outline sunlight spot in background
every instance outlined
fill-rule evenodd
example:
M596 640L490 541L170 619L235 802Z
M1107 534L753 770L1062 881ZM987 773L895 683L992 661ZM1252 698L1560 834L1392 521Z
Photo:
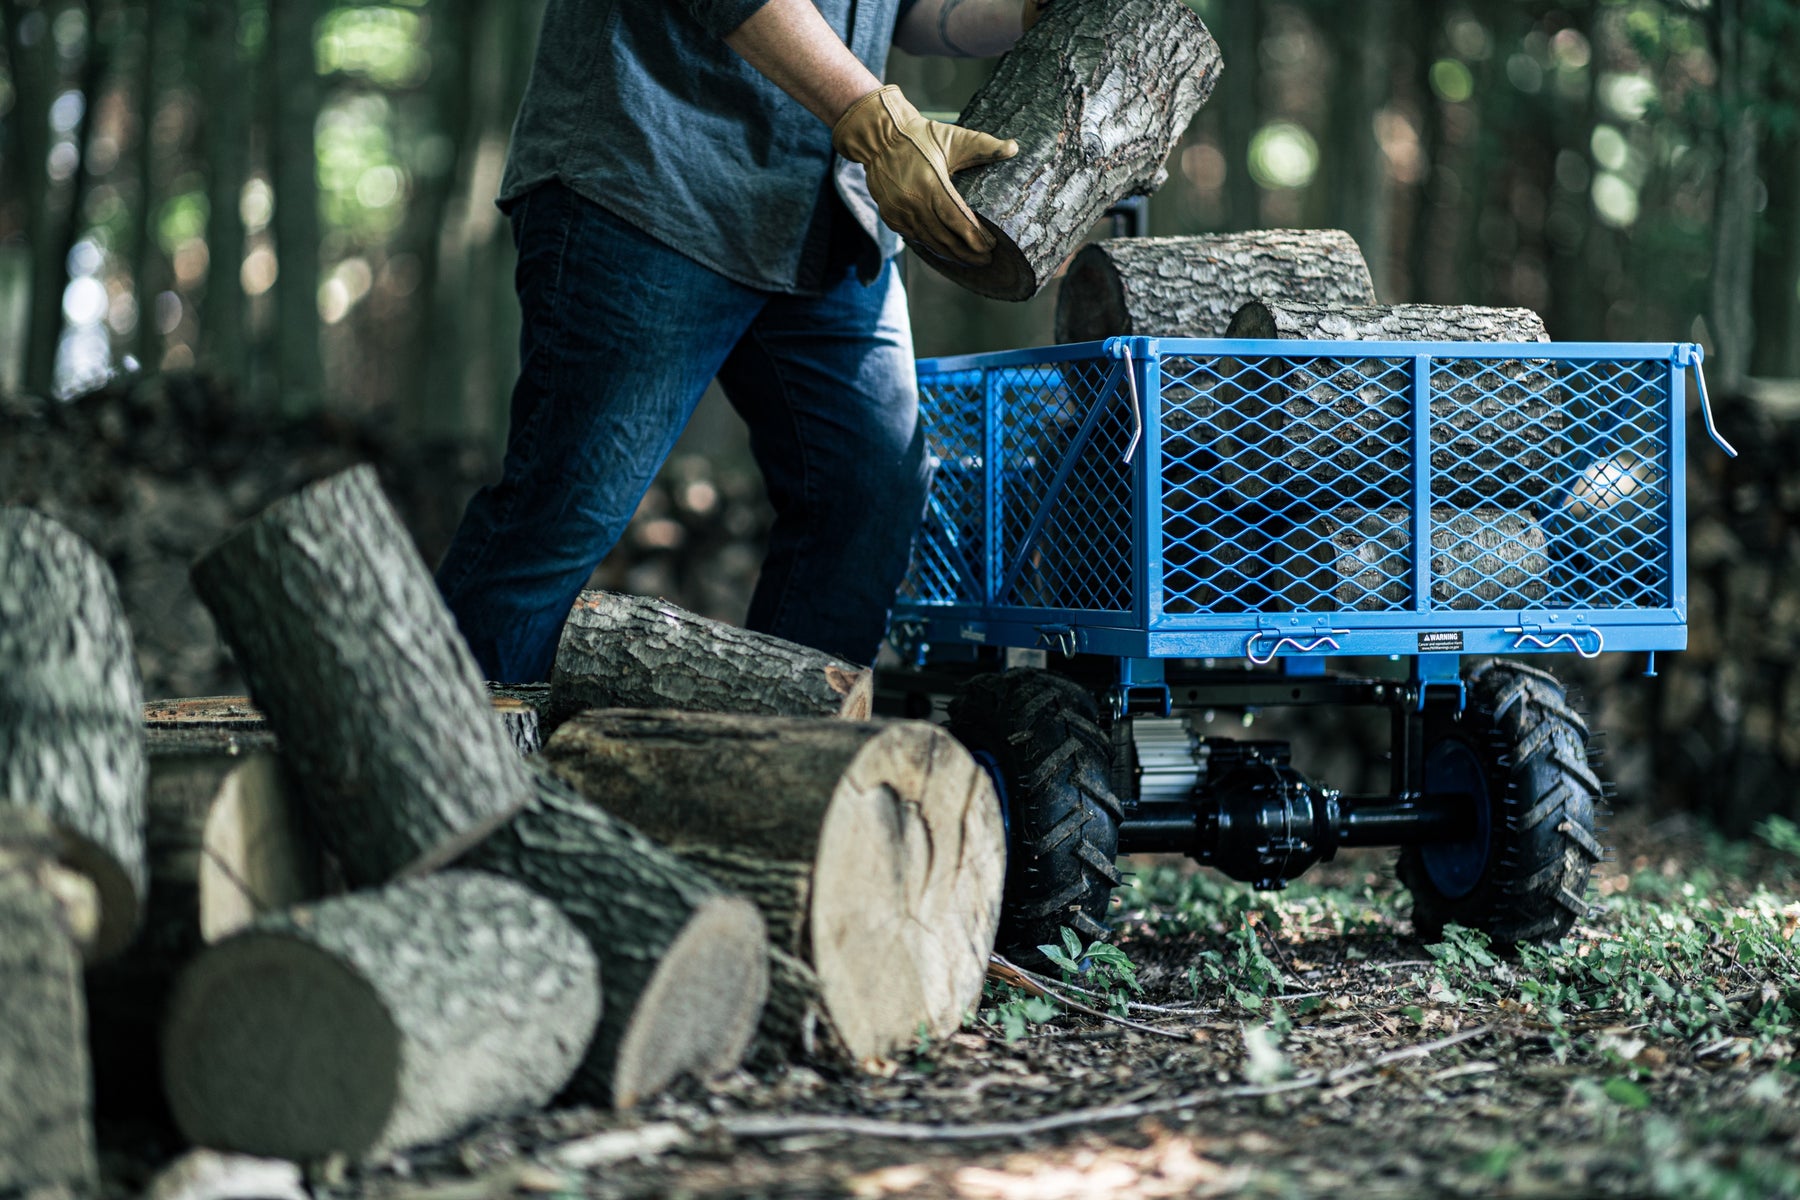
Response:
M59 134L67 134L73 131L79 123L85 111L85 99L79 90L69 90L60 93L50 107L50 120L52 128Z
M328 325L339 323L368 293L373 283L373 273L366 259L359 257L352 257L338 264L327 279L320 286L318 302L321 319Z
M1212 191L1223 187L1227 173L1227 163L1224 155L1217 147L1209 143L1199 143L1186 147L1182 152L1180 162L1182 175L1196 188L1203 191Z
M1636 121L1644 117L1657 96L1656 86L1647 76L1640 74L1614 74L1601 75L1597 85L1598 97L1602 106L1623 121Z
M1593 206L1603 223L1623 229L1633 224L1637 220L1639 206L1637 190L1625 179L1608 171L1595 177L1592 189Z
M1417 130L1404 114L1393 108L1384 108L1374 116L1374 129L1378 143L1388 160L1396 182L1406 186L1417 183L1422 176L1422 161L1421 148Z
M108 310L108 299L105 287L99 280L89 275L84 275L71 281L65 290L63 300L63 313L70 324L80 326L95 324L103 320Z
M1595 127L1590 138L1590 147L1595 160L1603 169L1616 172L1625 168L1629 155L1629 149L1623 134L1611 125L1602 124Z
M267 180L256 176L245 183L240 193L239 210L246 234L253 235L265 229L272 218L274 203L272 188Z
M1551 40L1551 51L1558 65L1563 68L1577 71L1585 68L1591 60L1591 47L1586 37L1575 29L1566 28L1556 33Z
M1432 89L1441 99L1451 103L1463 103L1473 95L1473 78L1467 67L1460 61L1453 59L1441 59L1433 64L1429 73L1429 79Z
M1506 71L1508 78L1517 89L1528 94L1535 94L1541 90L1544 76L1543 68L1534 57L1524 53L1516 53L1508 57L1506 64Z
M278 264L275 254L267 247L257 247L248 254L241 269L240 278L243 289L248 296L264 295L273 285L278 275Z
M1311 182L1318 168L1319 154L1316 142L1306 130L1293 122L1277 121L1264 126L1252 138L1249 149L1251 174L1264 188L1300 188Z

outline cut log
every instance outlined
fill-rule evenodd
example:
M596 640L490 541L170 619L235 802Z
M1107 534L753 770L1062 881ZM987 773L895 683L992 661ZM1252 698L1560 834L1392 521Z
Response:
M90 1113L90 1088L80 950L70 926L70 893L94 889L87 879L55 863L58 833L43 813L0 805L0 1194L28 1193L35 1187L69 1186L84 1194L97 1173Z
M720 873L720 878L761 904L779 950L804 957L818 976L822 1008L855 1060L883 1056L914 1037L922 1023L934 1036L951 1033L978 999L997 925L1005 856L999 806L986 775L965 750L941 729L921 722L845 722L735 715L603 711L582 713L563 725L544 747L544 760L606 810Z
M997 242L989 266L979 267L953 262L916 247L921 259L954 281L980 295L1003 300L1027 300L1041 290L1110 206L1129 195L1151 193L1167 178L1163 164L1216 83L1220 67L1218 48L1198 16L1179 0L1114 0L1108 3L1058 3L1001 58L992 75L963 109L959 122L966 127L1017 140L1020 152L1010 160L960 173L953 178L959 192Z
M151 882L142 932L126 953L90 972L87 983L97 1103L105 1114L139 1114L161 1108L157 1038L169 989L177 972L205 946L263 916L320 896L323 867L316 844L289 794L271 734L247 719L248 705L223 706L240 710L223 724L153 723L146 733L151 769L147 797L147 848ZM179 702L189 714L211 703ZM173 706L162 702L145 710L167 714Z
M1219 468L1214 480L1238 501L1254 500L1297 479L1360 503L1410 502L1411 357L1319 363L1299 356L1278 360L1246 375L1261 389L1253 396L1232 382L1166 397L1178 410L1164 415L1168 428L1212 441ZM1524 508L1542 499L1558 484L1559 466L1569 453L1571 417L1561 400L1562 386L1556 365L1537 358L1439 361L1430 378L1433 503L1457 507ZM1373 341L1547 342L1543 321L1529 310L1411 305L1339 309L1257 301L1240 308L1227 330L1229 337ZM1207 473L1205 453L1185 467ZM1258 460L1273 456L1267 469L1257 470Z
M557 721L582 708L645 708L863 719L872 711L872 672L808 647L698 616L663 600L590 590L578 597L564 627L553 670L551 707Z
M151 700L144 704L144 724L149 730L220 729L243 733L269 732L266 716L243 695ZM519 685L491 683L487 685L492 705L510 739L521 754L535 753L541 743L539 714L548 707L549 687L543 684Z
M1185 338L1222 338L1235 313L1248 301L1259 300L1340 307L1373 305L1376 301L1370 272L1361 250L1349 234L1336 230L1272 230L1204 236L1106 239L1081 248L1065 273L1057 296L1056 341L1066 343L1122 336Z
M604 813L548 772L532 771L536 795L528 807L469 855L465 864L522 882L555 902L590 940L606 980L606 1006L594 1040L570 1090L578 1099L628 1108L686 1075L706 1079L734 1069L744 1058L768 992L764 922L750 902L725 894L715 883L644 835Z
M192 581L234 650L255 698L281 739L285 759L323 841L356 886L424 872L453 859L516 811L530 795L529 779L512 741L487 701L480 674L416 549L380 490L373 469L359 467L324 480L270 507L194 564Z
M308 1162L337 1152L358 1160L445 1137L478 1120L543 1105L567 1082L586 1048L601 1006L598 967L588 943L552 904L515 883L478 872L451 871L266 917L211 948L184 971L171 1002L164 1040L164 1079L174 1117L185 1136L205 1146Z
M139 922L147 880L144 859L145 758L137 727L141 695L129 632L110 570L79 538L50 519L20 508L0 508L0 801L45 813L58 830L61 860L93 881L99 896L100 925L86 951L91 962L115 955L129 942Z

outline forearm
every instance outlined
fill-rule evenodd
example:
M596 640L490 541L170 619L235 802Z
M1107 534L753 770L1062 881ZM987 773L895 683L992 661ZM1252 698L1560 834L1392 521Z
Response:
M757 70L828 125L833 125L855 100L881 87L880 81L856 58L810 0L769 0L724 40Z
M972 57L989 57L1003 53L1013 45L1041 6L1039 0L917 0L895 33L894 44L906 52L921 55Z

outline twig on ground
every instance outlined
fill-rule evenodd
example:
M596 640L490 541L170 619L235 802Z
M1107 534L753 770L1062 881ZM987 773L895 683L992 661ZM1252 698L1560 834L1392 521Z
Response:
M1047 984L1036 979L998 955L992 955L988 970L988 977L1011 986L1019 987L1031 994L1043 996L1068 1009L1135 1031L1189 1043L1195 1040L1189 1032L1162 1029L1090 1007L1054 990Z
M1167 1006L1127 1000L1126 1010L1172 1016L1215 1016L1220 1010L1215 1007L1179 1006ZM1041 974L1019 966L998 955L990 955L991 959L1002 963L1043 987L1054 987L1068 990L1092 999L1103 1000L1107 998L1092 990L1067 982L1058 983Z
M1217 1088L1162 1100L1077 1109L1029 1120L953 1125L893 1122L859 1117L746 1115L721 1118L717 1127L737 1138L769 1139L812 1134L837 1134L907 1141L962 1141L1019 1139L1075 1127L1087 1127L1206 1106L1234 1099L1265 1097L1326 1086L1398 1062L1419 1058L1488 1034L1491 1027L1477 1026L1435 1041L1407 1047L1326 1072L1315 1072L1276 1084Z

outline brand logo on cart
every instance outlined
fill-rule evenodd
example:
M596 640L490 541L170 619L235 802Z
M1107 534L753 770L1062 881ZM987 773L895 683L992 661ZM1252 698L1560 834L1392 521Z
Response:
M962 640L979 643L985 643L987 639L986 632L971 625L965 625L959 631L959 636Z
M1417 650L1422 653L1459 652L1464 648L1462 631L1432 631L1422 632L1417 635Z

